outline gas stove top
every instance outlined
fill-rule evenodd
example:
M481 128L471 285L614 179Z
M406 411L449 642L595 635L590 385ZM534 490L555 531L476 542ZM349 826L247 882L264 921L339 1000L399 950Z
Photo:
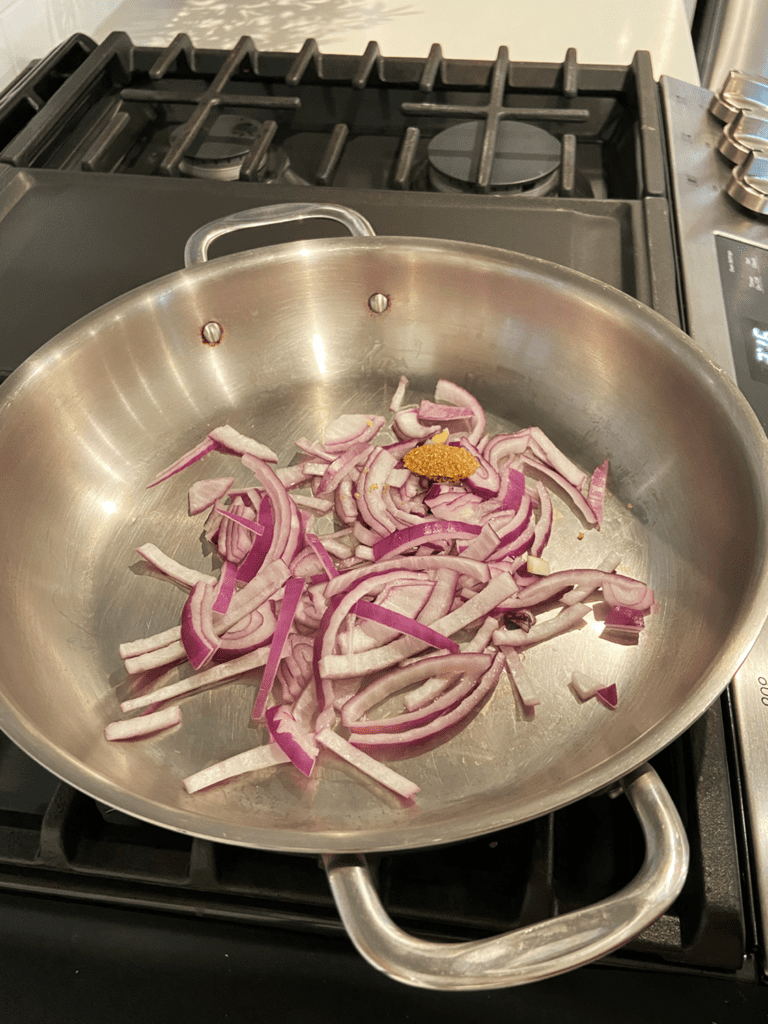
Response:
M459 239L521 251L571 267L631 294L683 328L687 324L659 91L646 53L625 67L581 66L572 50L562 64L513 63L504 49L488 61L447 61L437 45L423 58L383 58L372 43L361 57L323 54L311 39L296 53L264 53L246 38L231 51L199 50L181 35L164 50L137 46L117 32L100 45L76 35L31 68L0 97L0 368L6 376L51 336L111 298L181 267L184 241L200 225L236 210L298 200L341 203L361 212L380 234ZM468 1008L439 994L407 993L406 1002L349 950L322 871L314 859L236 849L167 832L125 817L61 784L0 734L0 956L17 971L18 983L0 981L0 996L10 991L20 1019L30 1003L21 986L36 955L66 991L61 965L77 949L71 970L91 974L92 994L109 992L108 975L139 971L162 1020L174 1010L164 986L167 970L206 1007L223 970L239 985L251 950L266 985L291 988L291 975L274 966L290 959L311 1004L318 996L317 969L335 1004L346 977L366 999L383 992L376 1020L389 1020L411 998L427 1018ZM580 1004L566 1019L591 1021L622 978L642 1006L649 972L657 992L668 987L670 1015L678 996L724 1022L730 998L756 1009L761 961L730 701L728 695L654 761L683 817L692 847L692 865L683 894L660 920L599 965L522 993L479 996L473 1007L494 1015L525 1005L555 1006L560 993L576 992ZM380 856L376 878L388 911L407 931L430 938L463 939L491 935L595 902L630 881L642 862L642 836L627 803L611 790L523 826L436 851ZM215 243L212 255L294 239L342 233L336 225L317 222L248 231ZM282 989L292 1013L301 1012L298 997ZM184 957L171 962L166 951L177 944ZM240 1006L230 991L219 1005ZM333 1020L353 1019L336 1007ZM136 951L152 950L147 964Z

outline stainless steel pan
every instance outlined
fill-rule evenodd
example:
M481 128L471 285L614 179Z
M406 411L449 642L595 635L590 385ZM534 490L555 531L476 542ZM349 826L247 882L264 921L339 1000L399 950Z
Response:
M683 334L643 305L593 280L542 261L481 246L425 239L357 237L287 244L205 262L207 246L216 236L243 226L311 216L332 217L363 237L373 235L365 220L340 208L293 205L246 213L203 228L186 247L188 268L113 301L60 334L18 369L0 389L0 457L5 495L0 511L0 726L28 753L79 789L139 818L216 841L284 851L324 854L334 895L352 938L370 962L400 980L426 987L464 989L518 984L568 970L616 948L664 911L680 890L687 870L687 846L679 818L656 774L644 763L694 722L716 698L743 659L764 621L768 584L766 568L767 446L762 430L738 392ZM172 587L131 570L136 545L150 540L188 564L204 566L197 527L184 514L189 473L147 492L144 485L166 464L223 421L255 435L291 460L297 435L317 436L340 411L383 411L401 372L410 377L413 397L429 396L439 375L464 384L486 405L497 428L538 424L585 469L611 458L610 492L602 531L581 529L563 504L550 547L553 566L596 565L609 549L621 554L623 568L654 586L661 606L634 649L609 643L590 627L530 651L527 664L544 694L535 720L526 719L503 687L460 737L405 766L422 791L414 809L390 801L329 757L307 784L287 766L189 797L179 781L193 771L264 739L247 728L254 681L200 694L186 702L183 729L136 744L108 744L102 735L127 687L117 652L118 643L174 624L184 596ZM647 861L632 886L599 905L486 942L433 946L404 936L385 918L361 853L447 843L530 819L595 791L621 778L646 831ZM567 687L572 668L581 668L619 685L619 709L578 703ZM204 470L218 476L229 464L216 456Z

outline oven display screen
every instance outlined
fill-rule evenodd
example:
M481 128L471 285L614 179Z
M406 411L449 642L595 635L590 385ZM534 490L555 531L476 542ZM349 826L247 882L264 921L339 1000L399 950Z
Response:
M751 320L745 320L747 358L751 379L768 384L768 323L761 323Z

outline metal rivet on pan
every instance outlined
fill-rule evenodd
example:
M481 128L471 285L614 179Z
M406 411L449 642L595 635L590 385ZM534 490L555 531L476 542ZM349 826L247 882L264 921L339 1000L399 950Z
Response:
M383 313L389 306L390 299L382 293L375 293L368 299L368 305L372 312L377 313Z
M219 322L211 321L204 325L201 332L203 342L212 346L218 345L221 341L223 336L223 328Z

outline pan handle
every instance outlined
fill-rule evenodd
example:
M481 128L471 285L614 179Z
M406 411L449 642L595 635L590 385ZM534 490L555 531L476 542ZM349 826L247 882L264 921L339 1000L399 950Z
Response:
M339 222L347 228L354 237L375 237L375 232L368 220L357 212L340 205L316 203L287 203L240 211L210 222L193 233L187 241L184 252L185 268L206 261L209 246L215 239L237 230L307 219L327 219Z
M488 939L457 943L433 943L410 936L397 927L387 915L374 888L365 859L360 855L325 855L324 861L334 899L350 938L366 961L393 979L419 988L468 991L507 987L534 982L578 968L613 951L642 931L669 907L681 891L688 871L689 847L680 817L667 791L654 769L646 763L621 781L642 826L646 844L645 860L636 878L620 892L589 907Z

